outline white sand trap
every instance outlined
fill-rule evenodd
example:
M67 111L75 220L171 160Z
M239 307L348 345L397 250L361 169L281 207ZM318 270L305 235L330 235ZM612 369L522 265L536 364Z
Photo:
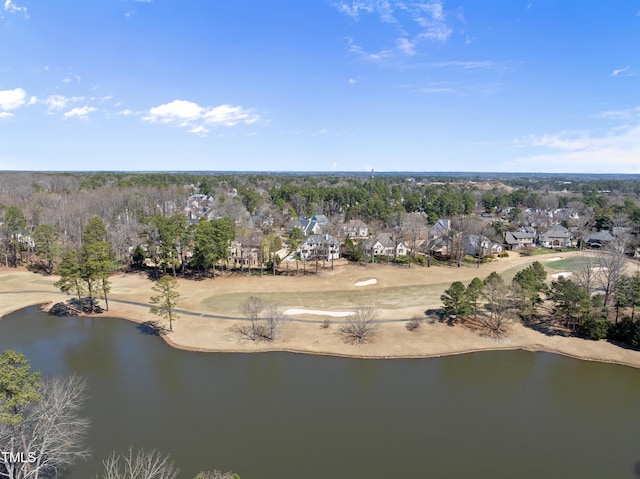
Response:
M370 285L377 284L377 279L370 279L364 281L356 282L354 285L357 287Z
M563 259L560 257L554 257L552 258L546 258L545 260L549 262L558 261Z
M306 314L327 316L336 317L343 317L350 316L356 314L353 312L342 312L324 311L318 310L296 309L288 309L283 312L284 315L299 315Z
M608 267L593 267L592 266L591 271L608 271Z
M550 275L554 278L557 279L561 277L567 278L571 276L572 276L573 273L571 272L559 272L561 273L557 273Z

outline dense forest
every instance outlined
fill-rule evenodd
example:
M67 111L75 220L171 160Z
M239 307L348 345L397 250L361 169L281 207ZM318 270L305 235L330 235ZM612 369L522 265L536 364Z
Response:
M487 177L338 174L307 175L299 174L87 173L60 173L0 172L0 216L2 240L2 262L9 266L33 261L35 254L60 258L63 251L81 247L84 228L95 215L102 220L107 231L105 240L113 247L114 259L125 264L132 260L132 249L169 228L161 218L183 217L191 195L200 194L209 197L206 219L231 218L235 236L254 228L276 235L286 231L292 221L302 216L325 215L336 225L351 219L360 219L378 232L392 228L410 213L420 213L425 225L432 225L440 218L456 218L484 214L508 221L494 222L503 231L523 225L522 211L528 208L545 211L560 208L570 208L584 218L584 224L574 226L593 231L627 225L636 229L640 221L640 181L633 179L539 177L529 176L494 179ZM189 221L184 221L175 228L187 228Z

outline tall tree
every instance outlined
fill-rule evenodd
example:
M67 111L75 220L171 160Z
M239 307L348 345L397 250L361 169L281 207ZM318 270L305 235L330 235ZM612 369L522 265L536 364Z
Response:
M84 283L82 277L79 251L72 249L64 253L56 271L56 274L60 275L60 279L54 283L55 287L60 289L63 293L70 294L72 293L77 294L79 300L80 300L85 291Z
M12 350L5 350L0 356L0 424L16 425L24 422L24 409L30 404L41 399L39 391L41 384L40 373L30 371L30 363L23 354Z
M86 397L86 382L77 376L66 377L44 381L38 390L39 399L31 402L23 408L24 420L16 423L9 424L0 422L0 449L4 454L0 455L0 476L9 479L45 479L63 477L66 468L79 459L85 459L91 454L82 446L89 427L89 421L79 415ZM20 452L25 455L25 461L12 461L11 457L19 456Z
M106 240L107 231L102 219L94 215L86 226L83 233L83 244L79 254L80 266L80 275L86 286L91 307L93 308L93 303L94 295L99 293L104 297L107 311L109 309L108 302L108 293L110 289L109 273L113 264L113 254L111 246Z
M552 310L555 317L563 320L565 326L575 330L589 313L591 309L591 304L588 292L572 281L560 276L557 281L552 282L551 287L550 298L554 304Z
M542 264L537 261L528 267L518 272L515 276L513 280L514 291L518 300L521 316L526 317L533 314L535 306L541 302L540 293L548 290L544 281L546 277L546 273Z
M18 267L19 235L24 232L27 226L27 220L20 207L13 205L5 209L4 216L4 221L2 227L4 229L5 243L5 266Z
M159 294L150 298L151 305L150 312L169 320L169 330L173 332L172 325L172 321L178 318L178 314L174 311L180 294L178 291L178 282L173 276L162 276L151 289Z
M469 297L467 295L467 291L463 283L458 281L452 283L450 287L440 296L444 306L443 310L447 316L459 319L470 313L472 311L472 307L469 301Z
M476 277L470 282L466 289L466 296L474 314L474 317L477 316L477 303L480 296L482 292L483 286L483 281Z
M53 224L41 224L36 227L33 233L32 237L35 244L36 252L46 264L45 272L50 275L53 271L53 265L56 258L60 253L60 245L59 240L60 236L59 232Z

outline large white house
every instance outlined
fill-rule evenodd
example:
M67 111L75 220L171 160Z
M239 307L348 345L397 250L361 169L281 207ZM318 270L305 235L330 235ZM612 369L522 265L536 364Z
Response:
M395 241L391 233L382 233L370 238L363 242L364 249L367 254L378 256L403 256L407 255L407 247L402 240Z
M309 235L306 239L300 246L297 252L298 256L303 260L316 259L316 258L330 260L339 258L339 241L329 234L319 234L317 235Z

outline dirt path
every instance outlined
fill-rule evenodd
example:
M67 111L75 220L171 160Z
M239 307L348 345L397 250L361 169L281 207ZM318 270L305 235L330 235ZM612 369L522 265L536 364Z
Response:
M450 327L440 323L430 324L426 322L415 332L406 331L404 319L425 318L425 310L441 306L440 295L454 281L470 282L474 277L484 278L493 271L501 273L508 279L521 269L537 260L543 263L555 257L568 258L580 253L527 257L515 255L480 266L465 266L461 268L377 265L339 265L334 269L303 277L244 276L237 274L200 281L180 281L180 308L189 312L174 322L174 332L162 337L170 344L178 348L204 351L243 352L279 350L304 353L376 358L427 357L486 350L509 349L542 350L584 359L617 363L640 367L640 352L624 349L604 341L593 342L574 338L549 337L515 323L508 337L498 342L478 335L462 327ZM240 304L250 295L257 295L268 301L275 301L284 309L313 310L316 314L292 314L283 326L280 338L274 344L239 342L231 329L241 315ZM52 286L57 278L40 276L23 270L0 269L0 316L30 305L60 301L65 298ZM108 315L140 322L159 319L150 313L147 306L153 283L140 273L112 276L111 309ZM341 312L350 311L362 304L372 306L383 322L375 342L361 346L345 345L336 333L338 323L345 318L319 315L323 311ZM331 324L326 330L319 326L326 318Z

